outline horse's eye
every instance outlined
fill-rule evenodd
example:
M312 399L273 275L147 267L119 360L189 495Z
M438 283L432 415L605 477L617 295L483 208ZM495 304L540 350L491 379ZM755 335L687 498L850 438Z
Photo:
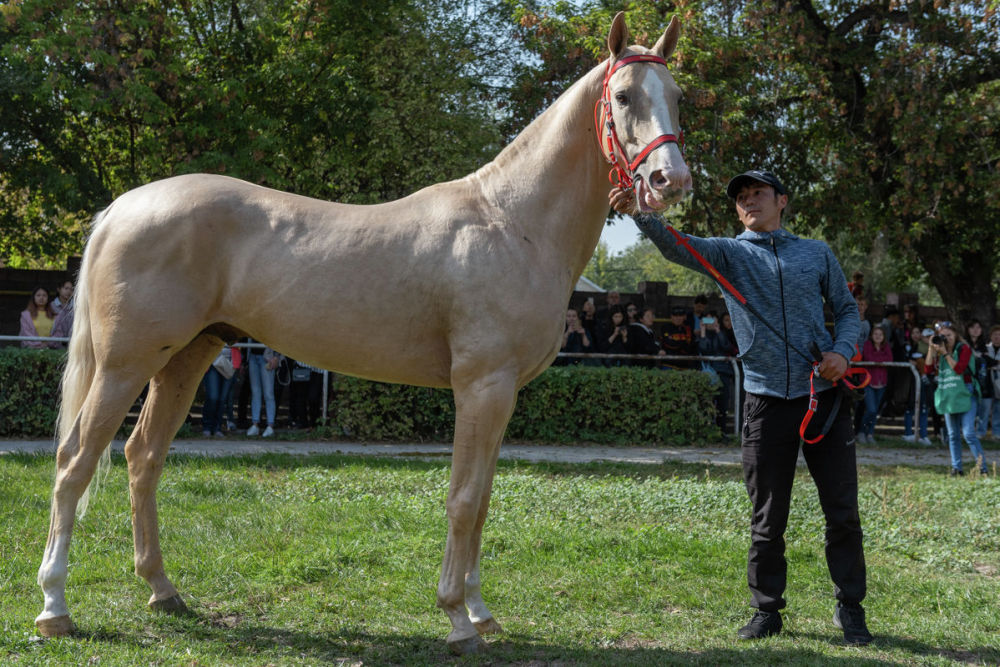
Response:
M616 101L620 106L625 107L629 105L629 99L627 95L623 93L617 93L615 96Z

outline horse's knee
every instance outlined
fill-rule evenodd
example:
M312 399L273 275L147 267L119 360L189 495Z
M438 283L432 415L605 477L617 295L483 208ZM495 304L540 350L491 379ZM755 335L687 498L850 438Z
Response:
M476 493L459 493L447 500L446 511L450 526L456 530L471 531L479 520L481 503L481 496Z

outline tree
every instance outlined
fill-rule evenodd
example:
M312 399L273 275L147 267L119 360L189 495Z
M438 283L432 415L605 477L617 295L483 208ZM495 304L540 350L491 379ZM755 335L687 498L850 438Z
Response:
M145 182L177 174L202 171L227 174L286 191L355 203L370 203L397 198L431 183L463 175L483 163L501 147L493 109L495 90L483 84L477 70L499 59L489 48L487 12L471 12L462 1L388 0L377 5L340 0L242 0L233 2L145 0L139 3L28 0L3 5L0 37L0 256L57 258L80 249L85 220L119 194Z
M717 292L718 288L707 276L673 263L663 261L662 256L649 239L643 239L617 254L611 254L605 242L600 242L586 268L584 274L606 289L624 292L635 292L640 281L659 281L668 283L670 293L688 295Z
M765 47L783 47L775 75L780 78L799 72L804 85L778 99L785 108L798 108L795 133L806 136L818 173L800 207L802 214L834 236L849 233L863 245L884 237L893 256L922 267L954 316L993 321L997 294L996 258L1000 249L1000 143L996 129L1000 123L1000 22L994 2L945 3L939 2L834 3L830 6L800 0L794 3L772 3L747 13L747 20L755 25L779 24L798 37L792 41L767 30Z
M882 245L902 267L901 276L925 273L955 316L972 315L991 322L997 294L996 258L1000 249L1000 145L996 128L1000 126L1000 23L996 0L886 2L783 0L762 3L677 0L673 3L632 3L626 8L635 42L656 33L673 13L679 14L685 27L671 67L687 98L681 116L687 141L687 159L697 182L694 196L669 214L678 226L697 233L731 234L740 230L723 190L727 178L752 166L768 166L780 173L793 193L791 230L826 237L836 247L866 250ZM579 70L605 57L601 43L580 27L609 25L613 8L594 4L578 10L562 2L552 7L533 5L521 18L522 42L539 58L522 72L522 79L561 80L579 74L568 67L566 54L580 48ZM530 107L535 98L521 94L517 101Z

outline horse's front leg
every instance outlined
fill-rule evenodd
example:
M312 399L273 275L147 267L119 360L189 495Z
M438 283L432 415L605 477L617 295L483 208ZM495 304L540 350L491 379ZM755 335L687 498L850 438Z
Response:
M473 621L492 619L478 592L478 571L479 539L488 508L490 491L501 439L512 412L516 395L516 384L512 373L499 372L464 383L455 383L456 424L451 479L447 503L449 526L443 565L437 593L437 603L449 617L453 629L446 639L452 651L459 654L476 652L485 646ZM470 577L474 588L469 599L467 594ZM475 605L475 609L466 610L467 598ZM470 620L470 610L476 618Z
M496 449L488 476L489 481L482 497L479 514L471 543L472 552L470 557L473 564L472 569L466 574L465 583L465 602L471 621L480 635L498 633L503 630L487 607L481 595L480 561L482 538L482 533L489 507L489 503L495 471L496 459L502 439L503 431L501 435L496 444Z

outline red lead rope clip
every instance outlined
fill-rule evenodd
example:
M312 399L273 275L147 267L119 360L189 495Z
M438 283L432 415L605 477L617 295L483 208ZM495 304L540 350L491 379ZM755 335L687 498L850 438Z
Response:
M805 434L808 426L818 409L818 398L814 388L814 378L819 376L819 369L822 353L814 342L810 347L810 351L815 359L810 376L810 398L807 411L800 425L799 434L801 439L807 444L814 444L822 440L828 432L838 412L845 393L860 391L869 385L871 378L868 369L858 367L850 367L841 378L833 383L840 391L837 396L832 410L818 436L812 439L807 438ZM856 383L851 376L860 376Z

